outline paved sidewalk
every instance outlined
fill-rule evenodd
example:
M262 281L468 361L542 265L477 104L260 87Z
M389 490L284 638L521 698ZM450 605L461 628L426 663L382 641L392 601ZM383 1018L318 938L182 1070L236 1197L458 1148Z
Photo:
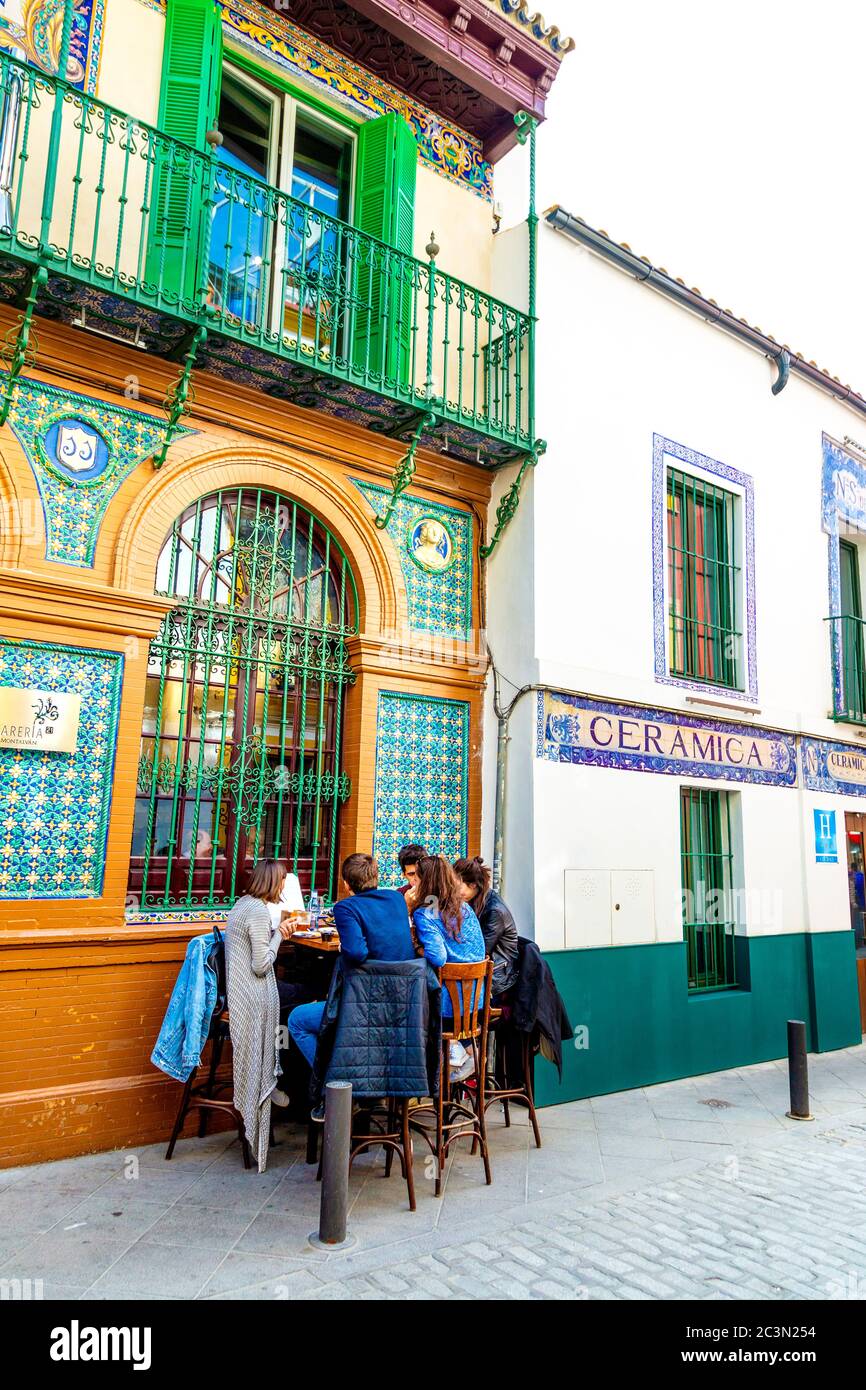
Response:
M224 1136L182 1141L169 1164L161 1145L0 1172L0 1280L42 1279L44 1298L293 1298L797 1299L866 1298L866 1046L809 1058L814 1124L787 1121L787 1068L777 1062L549 1108L541 1112L543 1148L536 1151L523 1113L505 1130L498 1109L489 1112L494 1185L485 1188L480 1160L461 1147L449 1164L443 1199L433 1198L429 1159L416 1148L417 1213L409 1213L398 1164L387 1181L377 1150L358 1161L352 1175L350 1228L358 1243L351 1252L324 1256L310 1251L306 1237L317 1226L319 1191L314 1169L304 1164L304 1133L292 1126L279 1128L266 1175L244 1172L237 1144Z

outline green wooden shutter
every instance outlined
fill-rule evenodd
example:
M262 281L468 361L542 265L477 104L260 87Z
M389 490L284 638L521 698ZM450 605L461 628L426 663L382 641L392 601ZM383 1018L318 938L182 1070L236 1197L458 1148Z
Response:
M207 149L205 134L215 123L218 108L222 60L222 18L215 0L168 0L158 121L159 130L183 145L166 144L155 151L151 224L147 270L148 280L157 283L161 297L171 304L178 298L193 301L199 288L199 263L205 228L205 161L191 159L185 145L203 153Z
M353 331L352 359L355 366L383 384L409 385L415 301L413 266L408 261L385 267L385 253L378 247L365 244L358 249L356 273L356 308ZM359 132L355 226L411 258L414 244L414 213L418 155L416 137L407 122L395 112L366 123Z

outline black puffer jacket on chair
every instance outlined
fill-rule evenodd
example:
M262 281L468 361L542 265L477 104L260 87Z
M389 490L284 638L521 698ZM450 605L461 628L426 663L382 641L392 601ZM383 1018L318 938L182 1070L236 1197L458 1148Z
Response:
M362 964L351 964L341 957L334 972L319 1037L311 1082L311 1099L315 1105L321 1098L326 1081L351 1081L354 1097L418 1097L437 1094L441 1038L441 988L435 975L424 960L389 962L368 960Z

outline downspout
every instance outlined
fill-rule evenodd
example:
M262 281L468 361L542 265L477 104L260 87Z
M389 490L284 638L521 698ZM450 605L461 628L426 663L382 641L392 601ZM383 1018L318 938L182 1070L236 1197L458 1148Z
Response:
M689 288L624 245L619 245L604 233L592 228L581 219L556 206L545 212L545 219L550 226L640 282L765 356L775 365L777 374L771 388L775 396L782 392L791 374L804 379L862 416L866 416L866 400L851 388L757 328L738 318L696 290Z
M494 848L492 874L492 885L495 891L503 893L505 880L504 865L504 843L506 808L508 745L510 741L510 717L518 703L526 694L547 690L552 688L535 684L528 684L519 689L506 707L502 707L500 676L488 647L494 683L493 705L498 724L494 821Z

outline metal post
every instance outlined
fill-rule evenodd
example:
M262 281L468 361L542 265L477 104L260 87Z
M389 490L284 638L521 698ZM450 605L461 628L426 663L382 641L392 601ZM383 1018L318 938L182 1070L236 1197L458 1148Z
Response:
M58 71L47 156L46 176L41 213L40 254L45 256L49 242L54 196L59 160L63 114L74 13L74 0L65 0L61 38L58 60Z
M355 1238L347 1234L349 1161L350 1155L352 1107L352 1087L350 1082L335 1081L326 1083L322 1165L322 1186L318 1235L310 1235L309 1242L316 1249L326 1251L346 1249L355 1244Z
M799 1120L810 1120L814 1118L809 1111L808 1069L806 1046L806 1022L789 1020L787 1024L788 1055L790 1098L790 1109L787 1113L788 1118Z

